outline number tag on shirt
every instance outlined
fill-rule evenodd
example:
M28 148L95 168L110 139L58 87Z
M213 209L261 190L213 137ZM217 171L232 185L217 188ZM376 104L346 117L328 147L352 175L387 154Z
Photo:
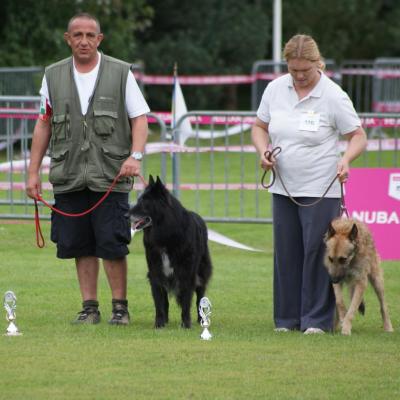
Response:
M300 118L300 123L299 128L300 130L313 131L318 131L319 127L320 118L320 114L312 111L308 111L306 112L302 112Z

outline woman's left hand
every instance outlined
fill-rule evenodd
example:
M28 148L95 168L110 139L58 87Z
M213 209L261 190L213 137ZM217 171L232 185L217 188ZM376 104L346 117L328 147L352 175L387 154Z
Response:
M337 169L337 175L339 179L340 183L346 183L349 177L350 163L344 157L338 162Z

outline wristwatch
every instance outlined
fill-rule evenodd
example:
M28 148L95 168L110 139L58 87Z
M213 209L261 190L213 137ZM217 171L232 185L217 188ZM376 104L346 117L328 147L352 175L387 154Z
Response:
M132 158L138 161L141 161L143 158L143 153L138 151L136 151L131 154L131 156Z

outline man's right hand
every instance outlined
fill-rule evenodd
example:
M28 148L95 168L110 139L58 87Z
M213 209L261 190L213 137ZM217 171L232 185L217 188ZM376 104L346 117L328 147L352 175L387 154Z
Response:
M26 187L26 195L33 199L37 199L39 194L41 193L41 181L38 173L29 173L27 182Z
M28 177L26 185L26 194L31 198L36 199L41 192L41 182L39 174L40 167L44 156L49 144L51 135L51 127L49 119L45 121L39 118L38 118L34 129L28 171Z

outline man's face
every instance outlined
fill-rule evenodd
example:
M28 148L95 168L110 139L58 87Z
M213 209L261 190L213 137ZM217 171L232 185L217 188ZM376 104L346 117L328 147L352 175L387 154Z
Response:
M71 23L68 32L64 33L64 37L70 47L71 47L72 53L76 62L82 64L87 64L92 62L96 59L97 53L97 49L103 38L103 34L100 33L96 21L86 18L76 18Z

